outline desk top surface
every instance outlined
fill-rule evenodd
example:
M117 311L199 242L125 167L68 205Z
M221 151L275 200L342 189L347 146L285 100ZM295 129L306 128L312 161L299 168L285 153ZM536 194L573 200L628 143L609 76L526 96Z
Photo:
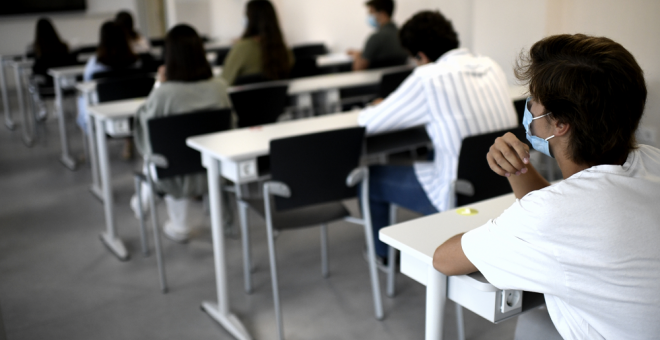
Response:
M98 119L106 120L109 119L118 119L133 116L141 105L145 102L146 98L134 98L131 99L115 101L104 103L94 106L90 106L88 109L89 114Z
M75 65L73 66L69 66L52 68L48 69L47 73L52 76L54 77L61 76L70 76L81 75L83 74L85 69L85 65Z
M350 112L327 115L254 127L238 129L188 138L187 145L199 151L210 155L217 160L234 162L269 154L269 142L275 139L306 134L358 126L357 121L359 110Z
M498 216L515 202L515 197L513 193L465 206L468 208L475 209L478 213L471 215L464 215L457 212L465 208L454 209L405 222L381 229L379 235L381 241L426 263L432 265L433 254L438 246L457 234L466 232L481 226L489 220Z

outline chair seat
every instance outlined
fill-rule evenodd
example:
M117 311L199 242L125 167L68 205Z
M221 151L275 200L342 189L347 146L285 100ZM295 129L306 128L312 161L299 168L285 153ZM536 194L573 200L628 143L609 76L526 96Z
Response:
M274 229L291 229L326 223L330 221L341 219L350 215L350 213L341 202L330 202L321 204L313 205L301 208L288 210L279 212L274 209L271 210L272 216L272 220ZM246 199L245 202L264 218L265 215L264 199Z

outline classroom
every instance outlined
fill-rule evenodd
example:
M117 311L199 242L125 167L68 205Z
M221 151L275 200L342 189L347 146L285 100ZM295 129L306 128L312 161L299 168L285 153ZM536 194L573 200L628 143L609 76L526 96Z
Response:
M653 0L91 0L33 0L12 2L0 7L0 309L0 340L55 339L492 339L657 339L660 329L660 127L660 2Z

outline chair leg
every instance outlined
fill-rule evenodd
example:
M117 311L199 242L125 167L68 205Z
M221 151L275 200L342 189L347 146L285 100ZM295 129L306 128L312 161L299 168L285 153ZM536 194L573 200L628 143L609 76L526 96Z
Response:
M325 279L329 276L328 259L328 241L327 224L322 224L320 229L321 233L321 250L322 270L322 274Z
M388 247L388 256L389 264L388 262L387 281L387 289L386 293L388 297L394 297L395 293L396 273L396 256L398 252L395 248ZM397 220L397 216L398 208L395 204L390 204L390 219L389 224L392 225L396 224Z
M150 174L147 175L149 190L153 194L149 195L149 199L151 214L152 223L154 235L154 240L156 251L157 267L158 265L160 283L161 289L163 293L167 293L168 290L164 265L163 260L161 245L160 233L155 202L155 196L153 188L153 183Z
M251 270L252 265L251 260L250 237L249 233L248 208L248 204L242 201L243 196L240 183L235 185L236 191L236 199L240 222L243 253L244 284L244 291L249 294L252 293Z
M138 214L140 222L140 230L141 244L142 250L144 257L149 256L149 251L147 241L144 214L142 207L141 200L141 191L142 183L141 179L136 175L134 179L135 185L136 197L138 197Z
M382 304L379 280L377 269L375 253L375 246L373 237L373 233L371 229L371 224L365 223L364 227L365 231L365 235L367 240L367 247L369 263L369 268L372 287L372 293L374 301L375 315L378 320L382 320L384 316Z
M456 311L457 324L458 336L458 340L465 340L465 331L464 327L463 310L462 306L460 304L456 303L455 305Z
M276 257L274 241L273 229L270 221L267 221L267 233L270 265L272 286L273 292L274 308L276 316L277 325L278 329L278 336L279 340L284 340L284 333L279 294L279 289L276 262Z

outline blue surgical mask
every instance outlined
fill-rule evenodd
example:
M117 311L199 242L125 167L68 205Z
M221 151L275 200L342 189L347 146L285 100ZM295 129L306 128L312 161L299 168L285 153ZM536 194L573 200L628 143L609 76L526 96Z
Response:
M367 16L367 21L368 25L374 28L378 28L378 23L376 19L375 15L371 14Z
M554 135L544 139L537 136L531 135L530 129L530 125L532 121L542 118L552 113L549 113L536 117L533 117L528 107L531 97L529 97L526 102L525 107L522 123L526 131L526 137L531 144L534 149L550 157L554 158L550 150L548 140L554 137Z

